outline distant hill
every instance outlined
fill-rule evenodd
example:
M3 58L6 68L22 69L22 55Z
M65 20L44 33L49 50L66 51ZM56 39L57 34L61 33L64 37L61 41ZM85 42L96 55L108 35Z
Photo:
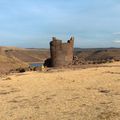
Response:
M96 63L95 62L97 63L106 62L110 60L120 61L120 48L90 48L86 49L76 48L74 51L74 55L78 57L77 58L78 64L82 62L82 63L89 62L94 63L92 62Z
M4 73L8 72L12 69L15 69L21 67L26 67L30 64L29 63L39 62L43 63L46 59L50 57L50 53L49 49L47 49L41 48L43 49L37 48L27 48L27 49L12 47L0 47L0 73ZM120 48L90 48L86 49L76 48L74 50L74 56L78 57L74 59L74 61L76 65L80 64L93 63L100 63L104 61L105 63L108 60L120 60Z
M10 71L8 70L14 69L20 67L24 67L28 66L28 63L35 62L44 62L45 59L49 57L49 51L45 49L46 50L42 49L24 49L13 47L0 47L0 67L1 65L0 69L0 73L4 73Z

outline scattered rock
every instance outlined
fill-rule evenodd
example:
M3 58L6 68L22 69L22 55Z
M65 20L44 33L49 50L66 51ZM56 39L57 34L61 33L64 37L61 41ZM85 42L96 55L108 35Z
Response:
M104 89L100 89L99 92L104 93L109 93L110 91L111 90Z
M20 73L24 73L26 71L25 68L19 68L15 70Z

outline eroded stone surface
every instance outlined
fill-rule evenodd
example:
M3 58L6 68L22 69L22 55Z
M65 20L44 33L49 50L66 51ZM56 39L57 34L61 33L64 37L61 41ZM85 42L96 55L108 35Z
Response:
M51 66L54 67L59 67L68 65L72 64L73 58L73 53L74 39L73 37L69 38L71 39L66 42L68 43L62 43L62 40L59 40L54 37L53 36L53 40L50 42L50 46L51 58Z

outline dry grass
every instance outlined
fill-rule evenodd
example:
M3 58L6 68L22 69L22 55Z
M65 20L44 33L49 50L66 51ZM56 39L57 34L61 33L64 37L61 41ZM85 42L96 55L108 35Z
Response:
M120 63L114 63L114 66L112 67L113 64L107 64L111 67L103 67L73 70L63 70L59 72L55 71L56 72L46 73L30 72L23 74L16 74L9 76L6 78L1 78L0 83L0 120L120 120L120 66L119 68Z
M21 67L27 67L28 65L28 64L22 61L21 61L18 59L14 57L10 58L2 55L0 55L0 75L6 73L8 73L11 69L15 69Z
M30 63L33 62L31 63L36 62L43 62L47 57L48 59L49 54L48 56L49 52L42 49L27 49L12 47L1 47L0 45L0 75L4 73L4 74L6 73L10 73L8 72L12 69L14 69L22 67L28 67L29 61Z

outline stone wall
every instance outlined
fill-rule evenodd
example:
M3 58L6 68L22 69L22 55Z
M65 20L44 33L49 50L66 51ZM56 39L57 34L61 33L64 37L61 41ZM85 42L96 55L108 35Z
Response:
M70 39L67 43L62 43L62 40L59 40L54 37L53 36L53 40L50 42L50 46L51 60L51 66L54 67L59 67L66 66L72 64L73 58L73 53L74 39L72 36Z

